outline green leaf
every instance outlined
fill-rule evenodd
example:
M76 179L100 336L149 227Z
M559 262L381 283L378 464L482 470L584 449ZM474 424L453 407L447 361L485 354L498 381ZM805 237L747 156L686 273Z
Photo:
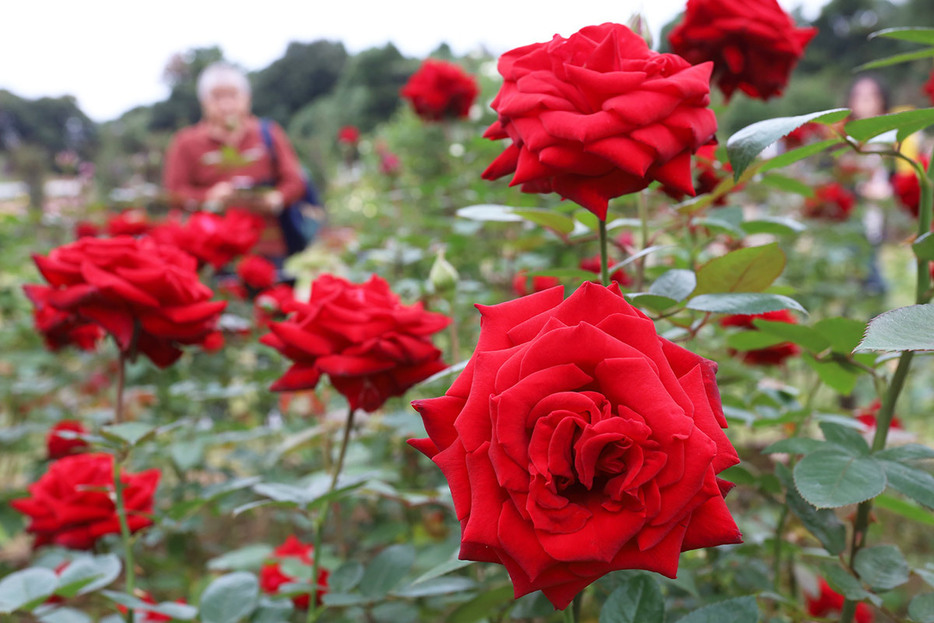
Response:
M865 328L865 323L853 319L840 317L833 317L820 320L814 325L814 329L828 341L833 352L849 355L862 338Z
M9 614L18 610L28 610L41 603L54 592L58 584L58 576L50 569L35 567L31 567L9 574L0 581L0 614Z
M459 570L475 564L472 560L461 560L453 558L439 564L425 572L412 582L415 584Z
M677 302L682 301L693 292L696 286L697 279L694 272L686 269L671 269L659 276L652 284L649 289L649 293L655 295L669 298Z
M889 38L894 39L918 43L934 45L934 28L922 27L896 27L885 29L871 33L868 37L869 40L879 37Z
M712 293L752 292L761 292L768 288L783 271L786 260L785 254L776 242L764 245L738 249L711 260L701 266L696 275L697 284L693 294L698 295Z
M934 56L934 47L910 52L897 54L859 65L852 70L855 72L884 67L930 57Z
M586 281L599 280L599 275L591 271L578 268L561 268L558 267L541 270L529 271L526 278L530 279L535 276L551 276L560 279L571 279L581 281Z
M917 238L912 245L913 250L918 259L928 261L934 261L934 232L927 232Z
M245 572L235 572L218 577L212 581L205 589L201 596L199 606L201 623L233 623L247 616L255 609L259 595L259 584L257 578L254 574Z
M898 308L882 313L871 320L867 326L864 337L855 349L856 352L869 351L903 351L934 350L934 304L923 304Z
M900 493L914 500L929 509L934 510L934 476L920 468L902 463L889 460L881 460L880 463L884 470L889 486Z
M700 217L692 219L691 224L694 227L705 227L708 229L721 232L736 237L744 237L744 232L740 227L725 220L710 216Z
M658 583L651 576L640 574L628 578L608 596L600 611L599 623L663 623L665 619L665 603Z
M790 235L801 233L807 229L806 225L788 217L762 217L762 218L744 221L740 225L745 233L750 235L757 234Z
M483 620L487 620L491 612L503 607L513 600L514 591L512 585L507 585L481 592L477 596L454 609L447 617L446 623L476 623Z
M477 584L473 579L461 576L453 576L449 577L438 577L408 585L398 589L391 591L392 595L405 598L416 598L437 595L466 592L475 589Z
M53 609L38 611L34 613L38 618L39 623L94 623L94 619L82 612L73 608L62 607L58 607ZM106 621L106 619L102 619L99 621Z
M782 191L797 194L806 197L813 197L815 193L812 186L792 177L775 174L768 174L761 177L761 182L766 185Z
M796 464L793 471L795 486L804 499L817 508L833 508L861 502L874 497L883 491L886 485L886 474L880 462L869 456L853 456L845 450L829 444L805 456Z
M741 331L730 334L727 339L727 347L743 352L751 350L757 350L777 345L785 342L784 338L759 331L752 330L750 331Z
M58 578L58 587L54 593L63 597L70 597L95 591L105 587L118 578L123 567L119 557L114 554L96 556L84 556L71 560L68 566L64 568Z
M789 469L779 463L776 467L776 474L785 488L785 500L790 511L801 521L803 526L818 540L831 555L838 555L846 549L846 527L831 509L818 509L806 501L797 491L794 486L793 477Z
M479 204L461 208L456 211L456 215L462 218L466 218L472 220L488 222L520 222L524 219L513 212L514 208L502 205L486 204Z
M863 142L892 130L898 130L898 140L902 140L906 136L934 124L934 108L910 110L889 114L850 121L845 127L847 134L859 141ZM931 48L929 56L934 56L934 48Z
M575 225L574 219L568 216L552 210L524 208L521 209L517 208L512 210L513 213L528 221L552 230L564 235L569 234L574 231Z
M360 584L361 593L369 597L380 597L386 594L401 582L413 565L415 560L415 549L409 545L398 544L389 546L379 553L367 566Z
M760 616L758 605L754 596L744 596L710 604L692 612L678 620L678 623L758 623Z
M147 439L154 435L156 431L156 427L140 422L124 422L103 427L100 432L102 436L112 441L122 442L131 447L135 446L142 441Z
M800 454L808 454L816 450L825 446L826 442L816 439L804 437L794 437L780 440L771 444L761 451L766 454L777 453Z
M675 245L654 245L641 250L637 253L633 254L621 261L608 267L610 273L629 264L634 262L639 259L653 253L663 250L676 248Z
M875 453L876 458L899 462L934 459L934 448L918 444L911 443L887 448L886 448Z
M914 597L909 604L908 609L908 614L911 619L918 623L934 623L934 593L923 593Z
M842 364L836 361L819 361L809 354L805 353L802 358L808 366L816 372L821 381L838 393L842 395L848 395L853 391L860 376L860 370L851 366Z
M814 143L810 143L794 149L790 150L763 162L759 170L763 172L787 166L823 151L831 146L842 144L842 139L838 138L831 138Z
M821 566L821 571L830 586L837 592L841 594L848 599L856 601L868 600L877 605L881 605L881 599L876 595L864 589L858 579L849 573L838 564L828 563Z
M819 425L827 441L842 448L853 456L865 456L869 454L870 450L869 445L860 433L856 428L833 422L825 421L821 421Z
M667 297L654 295L648 293L642 292L640 293L628 293L625 295L629 302L635 306L644 307L657 312L662 312L678 304L678 301Z
M364 567L359 561L347 561L331 573L328 578L328 582L329 590L339 593L347 593L357 586L363 577L364 573Z
M874 508L880 508L917 522L927 525L934 526L934 514L910 501L888 495L884 493L874 498Z
M734 180L739 180L741 175L764 149L789 133L808 122L833 123L846 117L849 113L849 109L832 109L798 116L769 119L752 124L738 131L727 140L727 154L734 171Z
M819 352L829 347L830 343L821 333L814 328L803 325L767 320L759 318L753 320L753 325L761 331L782 338L786 341L798 344L813 352Z
M253 544L229 551L217 557L210 559L207 563L207 568L212 571L222 571L231 570L240 571L259 570L265 560L271 555L273 548L265 544Z
M174 602L162 602L154 604L145 601L132 595L115 591L103 591L102 594L116 603L124 606L130 610L140 612L151 612L164 615L177 620L190 620L194 619L198 612L197 608L188 604L182 604Z
M889 590L908 582L910 573L909 565L898 548L893 545L880 545L859 550L854 560L854 569L859 575L861 580L876 590Z
M689 309L713 313L736 314L756 314L783 309L792 309L804 313L808 313L797 301L782 295L759 293L734 293L732 294L705 294L691 298L685 306Z

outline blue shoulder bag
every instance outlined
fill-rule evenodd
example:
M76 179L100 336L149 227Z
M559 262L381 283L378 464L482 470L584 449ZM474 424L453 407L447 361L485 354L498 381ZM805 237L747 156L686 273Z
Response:
M279 213L278 218L289 256L303 251L314 239L324 224L326 215L316 189L311 181L307 171L303 171L305 183L305 193L298 201L287 206ZM278 177L278 163L270 129L270 123L268 119L260 119L261 132L265 146L271 157L274 171L274 178Z

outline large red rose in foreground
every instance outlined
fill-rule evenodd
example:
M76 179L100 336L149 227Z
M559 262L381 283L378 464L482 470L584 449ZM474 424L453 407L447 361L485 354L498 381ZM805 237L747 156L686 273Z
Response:
M792 19L779 5L777 0L688 0L683 20L669 33L668 38L672 51L693 63L714 61L713 78L728 100L737 88L751 97L764 100L781 94L795 65L803 54L807 44L818 31L814 28L797 28Z
M294 362L287 372L271 386L274 391L292 391L315 388L322 374L327 374L336 390L346 397L352 409L360 408L370 412L379 408L389 397L401 395L414 384L445 368L440 351L432 343L429 336L447 326L451 320L440 314L423 310L421 303L404 306L385 280L375 275L363 284L355 284L331 275L323 275L313 282L309 302L287 301L282 308L291 314L286 321L268 323L272 332L263 336L261 342L276 349Z
M74 549L90 549L101 536L120 533L119 520L112 497L114 487L113 456L102 453L89 453L65 457L53 462L46 473L36 482L28 487L29 497L13 500L10 506L29 517L30 521L26 529L36 535L35 547L52 544ZM132 533L152 524L153 498L160 476L159 469L150 469L134 474L124 472L121 476L128 523Z
M113 238L84 238L52 250L47 256L32 256L38 268L53 289L45 295L46 304L58 310L73 315L82 321L95 323L113 336L124 356L142 352L160 367L168 366L181 355L180 345L202 344L213 331L226 302L210 300L213 292L198 279L196 260L175 246L157 244L153 239L122 236Z
M726 425L715 380L716 364L659 337L652 321L626 302L616 285L607 288L587 281L565 300L560 286L491 307L480 306L482 321L478 346L466 368L443 397L413 402L423 419L429 437L408 442L436 462L447 478L462 531L460 559L503 563L511 577L517 597L541 589L556 608L565 608L579 591L608 572L621 569L647 569L675 578L681 551L742 541L723 498L730 485L716 475L740 460L723 431Z
M312 545L303 543L291 534L280 546L273 550L271 558L261 568L259 576L259 583L262 590L269 594L278 594L282 585L290 583L297 583L303 581L284 572L280 564L283 559L295 558L308 567L312 566L314 549ZM317 583L318 589L315 593L317 606L322 604L322 596L327 592L329 571L321 568L318 573ZM294 596L292 600L296 608L307 609L310 604L310 593Z
M603 220L606 216L608 199L643 189L656 180L692 196L691 154L712 139L717 127L715 116L709 108L709 81L712 64L693 66L678 56L651 51L643 39L623 25L609 23L585 28L566 39L556 35L551 41L517 48L502 55L497 66L505 81L492 104L499 116L486 132L487 139L511 139L511 144L482 174L490 180L514 173L511 185L521 185L523 192L554 192L585 207Z
M402 97L408 100L418 116L427 121L439 121L449 118L463 118L467 116L472 105L479 92L475 79L455 63L427 58L410 78L401 90Z

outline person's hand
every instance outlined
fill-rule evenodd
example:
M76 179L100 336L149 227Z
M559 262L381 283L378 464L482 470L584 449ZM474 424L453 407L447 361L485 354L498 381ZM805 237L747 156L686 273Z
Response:
M263 203L266 210L272 214L277 214L283 210L283 197L280 191L274 189L267 192L263 195Z
M207 192L206 197L206 201L213 204L222 204L229 200L233 196L235 189L233 185L227 181L221 181L212 186Z

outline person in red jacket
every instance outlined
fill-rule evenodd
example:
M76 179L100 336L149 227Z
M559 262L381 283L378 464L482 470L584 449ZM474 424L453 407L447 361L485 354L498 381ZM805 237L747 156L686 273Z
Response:
M280 261L288 254L278 217L283 208L304 197L306 182L293 147L281 127L272 121L268 122L275 154L266 149L259 119L251 113L251 90L246 75L233 65L220 62L207 66L198 78L197 93L202 109L202 119L197 124L179 130L173 138L168 149L163 174L163 183L172 206L190 211L200 210L221 211L228 207L244 207L263 215L266 225L259 242L253 252Z

